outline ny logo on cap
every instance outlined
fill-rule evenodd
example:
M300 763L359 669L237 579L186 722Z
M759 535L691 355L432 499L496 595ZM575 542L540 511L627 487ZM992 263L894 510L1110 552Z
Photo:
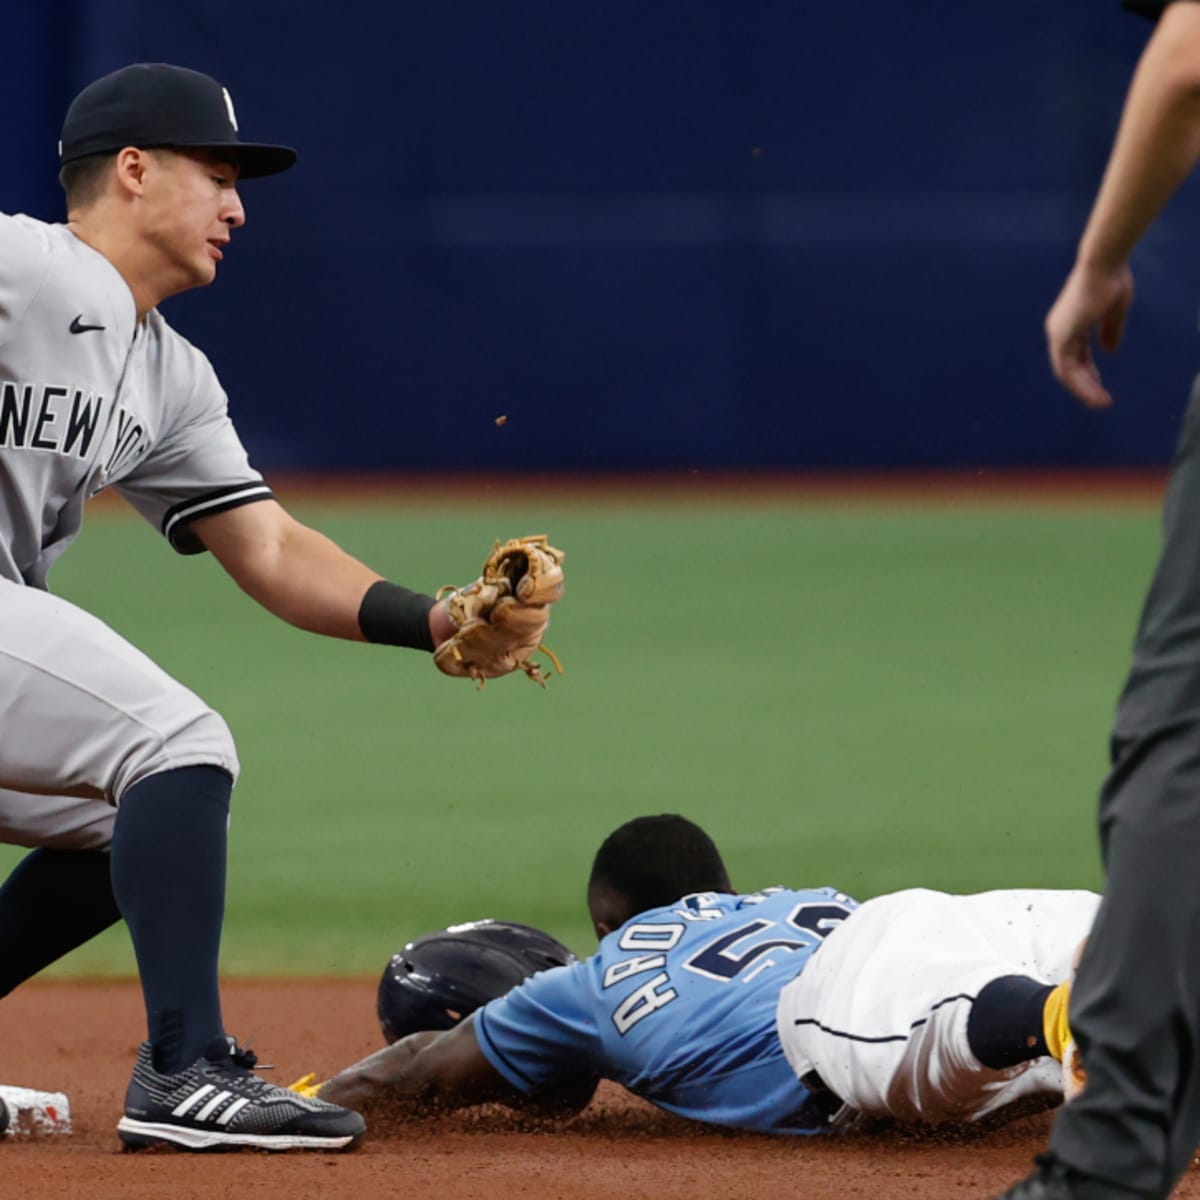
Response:
M231 96L227 88L222 87L222 94L224 99L230 122L235 132L239 131L234 108Z

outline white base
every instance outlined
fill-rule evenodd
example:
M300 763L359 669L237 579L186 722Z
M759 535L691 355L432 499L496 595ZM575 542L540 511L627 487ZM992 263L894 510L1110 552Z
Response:
M0 1084L0 1108L6 1110L7 1122L1 1137L16 1138L32 1138L64 1135L72 1133L69 1099L64 1093L43 1091Z

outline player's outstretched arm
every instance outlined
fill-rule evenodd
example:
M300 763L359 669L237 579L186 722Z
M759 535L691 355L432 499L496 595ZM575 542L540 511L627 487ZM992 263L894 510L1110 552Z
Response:
M525 1095L492 1067L478 1046L472 1017L452 1029L441 1033L424 1032L412 1034L345 1069L320 1087L319 1098L356 1109L369 1116L373 1112L393 1119L493 1102L501 1103L537 1118L560 1120L573 1116L589 1103L598 1082L593 1078L575 1079Z
M367 640L360 619L365 594L383 578L322 534L296 520L274 500L264 500L193 521L193 530L242 590L284 621L306 630L351 640ZM434 649L455 632L444 602L427 597L430 649Z
M1133 282L1128 263L1134 247L1200 159L1200 4L1179 2L1166 9L1142 55L1131 86L1109 162L1078 251L1076 263L1046 319L1045 330L1052 371L1061 384L1090 407L1105 408L1112 402L1093 357L1093 337L1106 351L1118 348L1133 295Z

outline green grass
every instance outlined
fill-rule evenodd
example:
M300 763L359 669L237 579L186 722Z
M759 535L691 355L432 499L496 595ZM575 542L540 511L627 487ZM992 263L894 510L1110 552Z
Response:
M541 924L583 952L592 945L582 899L590 857L605 834L631 815L680 810L701 822L720 843L738 886L833 884L862 898L914 883L962 891L999 886L1097 886L1095 811L1110 715L1157 542L1157 518L1150 510L1092 511L835 507L796 503L688 508L677 503L558 507L549 501L442 511L413 503L297 506L297 513L397 580L426 589L468 578L493 536L546 529L568 552L569 587L548 639L568 671L544 692L519 677L492 682L482 693L440 675L417 653L330 642L288 629L244 599L209 559L178 559L140 521L98 514L52 578L55 589L101 616L225 714L237 736L244 770L234 801L224 965L227 974L376 972L404 939L450 922L489 915ZM133 973L125 931L113 930L55 968L62 973ZM0 870L20 854L0 848Z

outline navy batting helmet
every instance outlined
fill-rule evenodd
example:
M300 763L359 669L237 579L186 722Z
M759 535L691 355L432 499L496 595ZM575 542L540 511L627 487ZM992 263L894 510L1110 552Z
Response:
M415 1031L450 1029L479 1007L505 993L536 972L576 961L572 953L549 934L523 924L488 919L454 926L417 938L392 957L382 976L377 995L377 1012L384 1036L390 1044Z

